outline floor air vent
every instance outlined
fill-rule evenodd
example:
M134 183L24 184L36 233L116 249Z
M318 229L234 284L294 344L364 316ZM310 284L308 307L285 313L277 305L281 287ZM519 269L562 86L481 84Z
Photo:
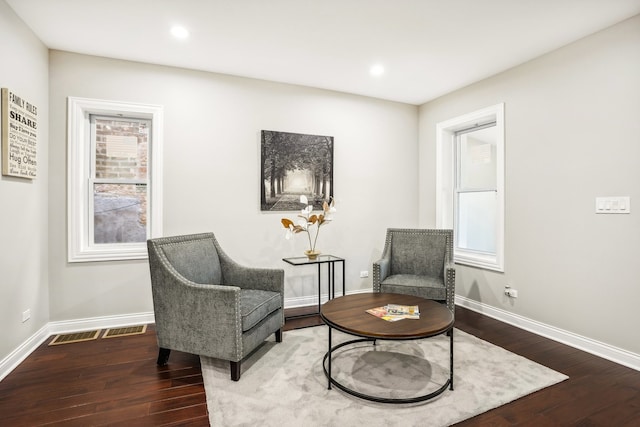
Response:
M139 326L134 326L118 328L107 329L102 338L109 338L125 336L132 335L145 334L147 325L137 325Z
M56 335L53 340L49 344L50 346L70 343L81 342L85 341L94 340L98 338L100 330L96 330L92 331L88 331L75 333L63 334Z

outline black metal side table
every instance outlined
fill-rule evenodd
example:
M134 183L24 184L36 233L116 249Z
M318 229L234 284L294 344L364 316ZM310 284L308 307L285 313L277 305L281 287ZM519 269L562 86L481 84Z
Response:
M335 263L341 263L342 271L342 295L345 296L345 259L337 256L326 254L328 255L319 255L316 259L311 260L306 257L297 257L283 258L284 261L291 265L296 266L317 264L318 288L318 309L316 313L312 313L300 316L293 316L290 318L297 317L302 317L320 314L321 302L321 264L327 264L327 292L329 300L335 297Z

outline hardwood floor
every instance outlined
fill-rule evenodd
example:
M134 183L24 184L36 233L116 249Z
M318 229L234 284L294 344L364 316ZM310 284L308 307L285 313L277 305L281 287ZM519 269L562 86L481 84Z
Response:
M168 366L161 368L156 366L157 349L153 324L144 335L105 339L50 347L46 341L0 383L0 426L29 426L52 425L77 426L101 425L118 426L209 426L206 401L198 356L173 351ZM636 371L541 337L468 310L457 307L456 312L456 327L568 375L568 380L458 424L465 426L640 426L640 372ZM287 321L285 330L321 324L321 320L316 316ZM287 310L287 316L303 313L306 309Z
M458 424L458 426L590 426L623 427L640 426L640 372L617 364L498 321L475 312L457 307L456 312L456 327L483 339L569 376L568 380L542 390Z

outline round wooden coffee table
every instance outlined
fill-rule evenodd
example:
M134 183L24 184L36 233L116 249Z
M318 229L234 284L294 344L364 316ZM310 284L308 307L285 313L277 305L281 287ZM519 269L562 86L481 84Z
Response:
M389 293L367 293L365 294L355 294L339 297L326 302L321 308L321 317L328 326L328 350L323 359L323 368L328 381L328 390L333 385L347 393L363 399L385 403L413 403L428 400L443 393L448 388L453 391L453 332L454 318L453 314L444 304L414 296ZM387 340L409 340L422 339L438 335L449 332L450 342L450 375L446 382L438 389L428 394L409 398L387 398L368 395L352 389L338 382L331 374L331 366L332 352L346 345L366 341ZM369 309L386 305L388 304L411 305L419 305L420 319L405 319L397 321L387 321L365 312ZM362 338L348 341L332 346L332 329Z

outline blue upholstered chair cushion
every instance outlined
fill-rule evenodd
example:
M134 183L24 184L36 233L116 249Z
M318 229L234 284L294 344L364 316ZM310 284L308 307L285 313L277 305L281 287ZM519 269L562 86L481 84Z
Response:
M280 293L271 291L248 289L240 289L240 308L242 323L242 332L247 331L256 325L262 320L266 318L269 314L281 308L282 299Z
M222 276L220 263L217 251L211 239L201 239L173 243L163 246L162 249L170 264L183 276L190 281L201 284L222 284ZM207 262L201 262L201 260L207 260Z

